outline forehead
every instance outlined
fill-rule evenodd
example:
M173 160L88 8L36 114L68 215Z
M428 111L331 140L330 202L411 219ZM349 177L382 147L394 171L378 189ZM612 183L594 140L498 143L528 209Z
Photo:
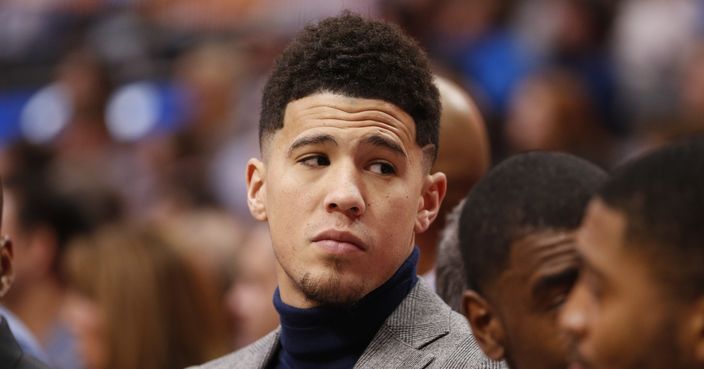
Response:
M575 245L575 231L546 230L530 234L513 242L511 247L508 267L505 274L514 277L518 277L522 283L529 283L534 279L543 275L561 271L567 266L575 264L578 260Z
M626 232L629 221L623 213L615 209L611 208L599 199L593 199L590 204L583 223L578 232L577 239L577 248L583 262L585 273L589 273L608 286L623 300L630 299L639 303L651 303L655 301L660 301L671 292L671 288L655 266L660 261L636 244L628 244L633 241L626 239Z
M577 247L579 252L588 263L599 264L609 263L615 257L619 256L622 250L627 222L625 216L621 213L609 207L601 200L597 198L591 201L588 206L583 223L577 233Z
M382 134L393 136L407 146L415 143L416 133L415 123L412 117L400 108L395 105L382 100L373 99L357 98L326 92L312 95L290 102L285 109L283 128L277 131L275 137L286 140L292 140L301 134L313 130L346 130L351 131L372 130Z
M575 252L575 231L563 230L547 230L533 233L512 243L511 252L511 259L516 264L527 266L530 269L535 269L545 264L573 256Z

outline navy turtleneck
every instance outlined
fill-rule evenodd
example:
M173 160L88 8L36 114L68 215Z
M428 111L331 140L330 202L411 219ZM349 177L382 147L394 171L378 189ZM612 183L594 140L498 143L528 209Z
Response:
M280 316L281 324L280 343L281 347L276 361L269 367L276 369L314 369L318 368L335 369L351 369L355 364L382 324L404 299L417 282L416 266L420 252L416 246L411 254L389 280L366 296L352 307L338 307L324 306L302 309L285 304L281 299L278 288L274 294L274 305Z

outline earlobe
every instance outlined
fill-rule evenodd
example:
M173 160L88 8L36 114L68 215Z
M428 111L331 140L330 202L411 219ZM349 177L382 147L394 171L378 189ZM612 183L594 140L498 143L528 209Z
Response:
M414 230L417 233L421 233L428 229L439 213L440 207L447 191L447 180L445 174L440 172L438 172L427 176L419 204Z
M265 164L257 159L253 158L248 161L246 172L248 206L251 214L254 218L260 221L267 221L266 206L265 177Z
M479 345L487 356L496 361L503 360L505 355L505 349L503 344L504 338L504 331L501 323L487 300L472 290L465 290L463 297L464 313L472 329L472 332Z

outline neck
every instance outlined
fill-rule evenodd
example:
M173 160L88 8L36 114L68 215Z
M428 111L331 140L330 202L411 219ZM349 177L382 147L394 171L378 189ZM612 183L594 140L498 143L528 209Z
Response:
M288 305L282 301L278 288L274 296L274 304L281 317L281 332L280 341L281 345L280 360L295 363L294 368L333 368L352 367L386 319L404 299L417 282L416 268L419 252L417 247L410 256L387 282L368 294L353 306L338 307L330 306L321 306L303 309Z
M437 249L439 241L439 231L437 227L432 227L425 232L416 235L416 242L420 250L420 256L417 267L419 275L423 275L429 272L435 267L437 259Z

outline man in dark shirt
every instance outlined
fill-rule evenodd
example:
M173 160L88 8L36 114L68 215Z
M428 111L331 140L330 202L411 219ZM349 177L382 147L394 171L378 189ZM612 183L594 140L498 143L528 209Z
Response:
M23 353L16 341L10 329L6 320L0 315L0 363L2 368L13 369L44 369L48 367L30 356ZM6 294L10 287L13 279L12 258L13 253L11 240L3 236L0 240L0 299ZM0 224L2 224L2 186L0 183Z
M426 57L416 44L391 25L346 13L307 27L283 52L265 88L260 121L261 159L251 159L247 166L248 206L255 219L268 222L277 263L278 288L273 301L280 316L281 327L248 347L202 367L210 368L437 368L451 356L463 361L466 368L483 368L496 366L481 354L465 320L440 300L415 274L419 253L415 245L415 233L426 231L437 215L446 191L446 179L443 173L430 173L438 148L439 97Z

